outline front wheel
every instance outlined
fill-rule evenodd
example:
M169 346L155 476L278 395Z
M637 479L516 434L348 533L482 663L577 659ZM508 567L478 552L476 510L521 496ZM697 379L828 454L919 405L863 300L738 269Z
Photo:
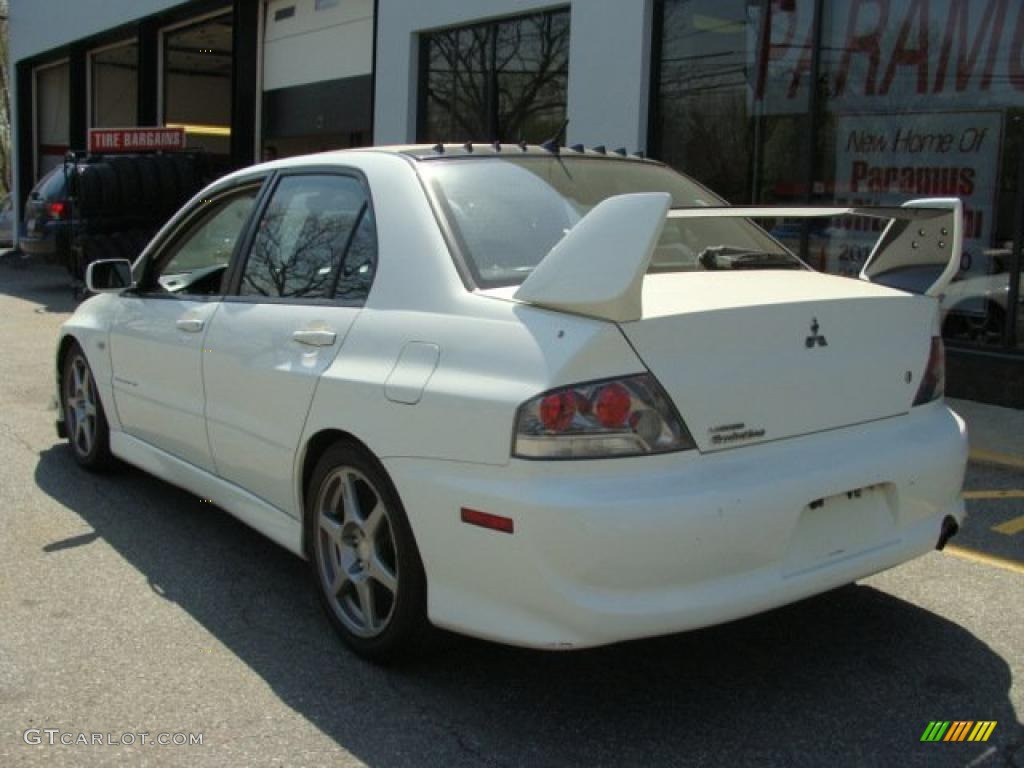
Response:
M426 579L415 541L400 499L384 469L371 454L355 444L341 442L327 450L316 466L306 495L306 538L312 575L329 620L345 642L361 656L378 662L392 661L409 654L424 637L429 626L426 617Z
M62 372L62 397L66 430L74 458L81 466L91 470L107 469L114 461L109 448L109 428L90 366L80 346L75 342L67 353Z

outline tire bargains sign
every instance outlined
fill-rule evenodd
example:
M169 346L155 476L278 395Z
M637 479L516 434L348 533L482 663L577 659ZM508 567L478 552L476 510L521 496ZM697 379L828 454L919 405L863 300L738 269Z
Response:
M155 128L137 128L89 129L89 152L96 153L141 152L162 150L167 151L183 150L186 145L186 134L184 128L153 127Z

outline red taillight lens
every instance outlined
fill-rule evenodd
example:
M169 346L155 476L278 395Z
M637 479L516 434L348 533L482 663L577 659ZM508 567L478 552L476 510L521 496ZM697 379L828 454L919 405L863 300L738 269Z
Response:
M47 211L50 217L54 219L63 219L67 212L67 204L62 201L55 201L57 202L52 202L47 205Z
M547 396L542 399L539 408L540 419L545 429L554 432L563 432L569 427L576 412L576 399L572 392L559 392Z
M648 373L609 381L589 382L562 388L539 396L523 404L517 414L513 454L522 458L594 458L637 455L682 450L694 447L692 439L668 398L654 377Z
M934 401L943 396L945 382L944 347L941 337L932 337L928 362L913 404L915 406Z
M620 427L625 423L631 409L631 396L624 386L616 381L601 388L597 395L594 410L598 420L602 425L609 428Z

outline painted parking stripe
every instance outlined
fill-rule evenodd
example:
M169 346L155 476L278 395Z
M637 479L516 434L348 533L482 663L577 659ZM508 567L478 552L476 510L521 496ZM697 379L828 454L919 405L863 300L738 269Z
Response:
M1024 514L1018 517L994 526L990 530L1006 535L1016 535L1024 530Z
M978 463L989 464L1006 467L1024 469L1024 457L1015 455L1006 454L978 449L970 450L969 456L970 460Z
M1009 490L993 490L965 491L962 497L966 500L1020 499L1024 498L1024 490L1011 489Z
M1024 563L951 544L947 544L942 552L959 558L1020 574L1024 574Z

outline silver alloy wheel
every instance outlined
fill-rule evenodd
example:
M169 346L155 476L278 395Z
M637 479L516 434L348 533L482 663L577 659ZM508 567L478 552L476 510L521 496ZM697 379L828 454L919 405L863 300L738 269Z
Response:
M97 434L97 402L94 382L86 360L80 355L76 355L70 360L71 377L66 386L65 399L65 409L67 424L67 433L74 449L81 456L88 456L95 445Z
M357 637L375 638L386 630L394 613L399 585L399 575L395 539L389 511L381 494L363 473L349 466L340 466L332 470L321 484L315 507L317 516L316 553L320 582L331 608L345 627Z

